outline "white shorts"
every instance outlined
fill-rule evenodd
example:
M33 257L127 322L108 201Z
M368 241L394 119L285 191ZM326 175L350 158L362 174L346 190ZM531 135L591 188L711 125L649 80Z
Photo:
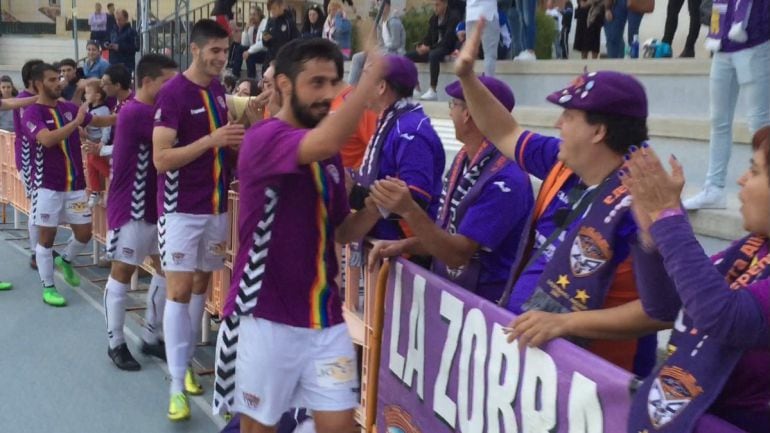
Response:
M142 264L146 257L159 254L158 244L157 225L148 223L144 221L130 221L120 227L109 231L107 235L107 251L106 256L108 260L117 261L131 265L138 266Z
M249 316L240 318L236 359L234 412L244 414L266 426L277 425L282 413L293 407L301 407L316 411L343 411L356 408L359 404L358 365L352 342L345 323L321 330L294 327L258 318Z
M34 225L46 227L56 227L61 224L66 224L79 225L90 224L92 215L91 210L87 205L87 196L85 190L71 191L62 192L43 188L39 188L33 196L32 205L32 216Z
M228 237L228 214L210 215L203 215L179 213L171 213L160 217L158 224L158 239L162 265L165 271L189 272L198 271L210 272L223 269L226 256L226 248Z

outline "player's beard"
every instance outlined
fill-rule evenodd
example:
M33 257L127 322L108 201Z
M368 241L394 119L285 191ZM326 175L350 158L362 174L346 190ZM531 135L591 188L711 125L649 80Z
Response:
M313 128L325 118L332 102L328 101L310 104L311 105L302 104L295 93L291 97L291 106L294 117L303 126L307 128ZM327 108L327 112L319 115L313 114L311 110L315 108L321 108L323 107Z

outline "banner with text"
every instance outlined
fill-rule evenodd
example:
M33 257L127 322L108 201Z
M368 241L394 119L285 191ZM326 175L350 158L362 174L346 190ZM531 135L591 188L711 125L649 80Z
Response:
M444 432L505 433L553 432L558 433L616 433L625 431L630 400L629 389L632 378L631 374L564 340L553 341L542 350L533 348L519 351L518 344L508 344L502 328L511 322L512 314L405 260L398 260L391 266L386 299L378 391L377 431L385 433L440 433Z

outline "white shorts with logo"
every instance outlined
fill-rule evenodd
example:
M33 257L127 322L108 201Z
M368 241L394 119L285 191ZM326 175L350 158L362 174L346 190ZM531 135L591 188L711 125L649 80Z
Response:
M283 412L293 407L301 407L316 411L343 411L356 408L359 404L358 367L352 341L345 323L321 330L295 327L249 316L240 318L238 335L235 381L235 399L232 411L246 415L264 425L271 426L277 424Z
M107 259L117 261L131 265L138 266L142 264L146 257L159 254L157 225L148 223L145 221L137 221L133 220L128 222L120 227L109 231L107 235Z
M39 188L33 196L32 205L32 216L34 225L46 227L56 227L61 224L66 224L79 225L90 224L92 215L91 210L87 205L87 196L85 190L71 191L56 191L44 188Z
M158 239L162 265L165 271L189 272L198 271L210 272L224 268L228 235L228 214L210 215L205 215L178 213L170 213L160 217L158 224Z

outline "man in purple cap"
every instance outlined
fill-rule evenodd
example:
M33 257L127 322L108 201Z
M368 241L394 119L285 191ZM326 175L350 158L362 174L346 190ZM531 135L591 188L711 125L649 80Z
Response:
M654 365L656 344L654 335L637 340L637 336L651 333L669 325L652 319L645 314L639 301L630 260L631 243L636 241L637 228L629 210L631 202L626 189L621 186L618 173L630 148L644 145L647 138L647 99L642 85L631 76L614 72L587 73L579 77L568 87L550 95L547 99L565 109L555 125L561 132L561 138L547 137L525 130L497 100L475 75L472 68L478 50L480 31L476 30L468 39L455 65L455 70L461 81L469 110L486 137L526 172L544 180L536 202L532 221L504 295L502 305L521 316L514 321L511 339L518 337L520 344L538 345L557 337L572 335L574 341L615 364L641 375L647 375ZM600 339L617 339L622 341L607 342Z
M413 62L402 56L389 55L384 58L387 72L370 99L370 108L381 114L376 129L367 147L360 170L354 178L357 184L351 192L351 207L361 208L370 188L376 180L388 177L397 177L407 184L414 199L428 214L431 219L435 219L438 208L445 162L444 150L440 139L431 124L430 119L423 111L421 105L411 102L410 98L417 83L417 70ZM370 234L373 238L389 240L403 239L410 236L411 230L399 216L391 214L385 220L379 221Z
M241 432L256 433L273 432L283 412L298 404L313 410L316 431L320 433L355 432L354 408L358 406L356 356L343 316L339 290L335 280L338 271L335 244L360 239L380 216L370 199L362 211L351 213L348 204L344 173L339 151L358 123L367 99L375 90L382 76L382 61L377 53L368 53L371 64L364 73L356 89L333 116L327 116L343 74L343 57L338 47L326 38L292 40L278 52L275 67L276 88L283 102L273 117L255 125L246 134L238 163L240 186L239 230L240 242L217 344L214 412L227 411L241 413Z
M436 223L413 199L405 183L397 179L387 179L376 182L371 195L376 205L402 216L416 236L405 240L377 242L371 253L373 258L397 256L404 253L433 256L432 271L493 302L498 302L514 262L521 234L524 230L534 202L529 177L484 137L468 111L460 82L456 81L446 87L447 94L452 98L449 105L457 139L465 145L455 158L445 178L441 199L441 206ZM482 76L481 81L509 112L514 108L514 95L506 84L494 77Z

